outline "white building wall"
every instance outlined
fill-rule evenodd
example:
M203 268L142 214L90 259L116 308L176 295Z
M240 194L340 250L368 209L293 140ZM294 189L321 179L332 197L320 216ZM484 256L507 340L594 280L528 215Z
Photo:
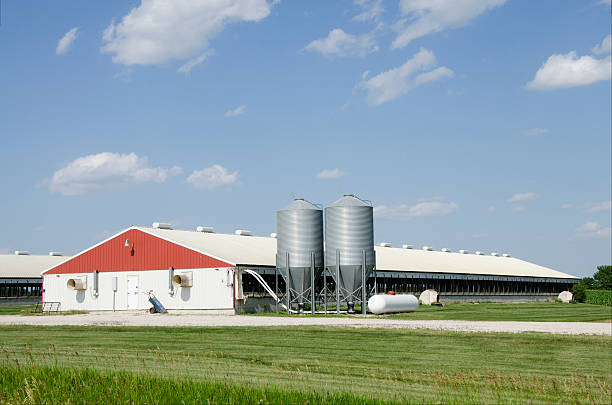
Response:
M169 270L105 272L99 273L99 295L94 295L94 273L62 274L43 275L43 301L48 302L61 302L61 310L113 310L113 298L115 310L128 310L128 276L138 276L138 304L136 309L143 310L152 306L148 300L147 292L151 290L167 310L233 310L233 296L234 268L215 268L211 269L175 269L173 274L179 274L183 272L193 272L193 287L175 287L173 296L169 291ZM87 280L87 290L70 290L67 286L68 279L86 276ZM115 294L112 289L113 277L117 277L117 290Z

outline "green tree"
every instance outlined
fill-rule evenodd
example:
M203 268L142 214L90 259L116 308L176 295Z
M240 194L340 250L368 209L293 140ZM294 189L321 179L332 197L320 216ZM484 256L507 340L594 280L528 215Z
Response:
M602 265L597 267L598 271L593 275L594 281L594 286L596 289L607 290L612 290L612 265Z

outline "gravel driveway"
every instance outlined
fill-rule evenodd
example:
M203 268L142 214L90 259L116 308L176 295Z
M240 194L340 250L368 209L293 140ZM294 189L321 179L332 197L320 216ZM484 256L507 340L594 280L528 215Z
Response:
M158 326L175 327L198 326L251 326L255 327L292 326L314 326L337 327L423 329L466 332L506 332L510 333L535 332L576 335L580 334L612 336L612 323L560 322L468 321L442 320L403 320L376 318L371 316L329 317L289 317L187 314L150 314L142 312L96 312L87 314L66 315L24 316L14 315L0 316L0 325L95 325L118 326Z

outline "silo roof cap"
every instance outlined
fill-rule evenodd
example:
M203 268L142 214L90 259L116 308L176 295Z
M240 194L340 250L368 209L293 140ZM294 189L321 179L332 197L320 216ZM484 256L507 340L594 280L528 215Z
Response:
M345 194L344 196L332 204L331 203L330 207L349 206L364 206L371 207L371 204L359 198L352 194Z
M301 198L295 198L294 201L285 207L280 210L320 210L322 209L313 204Z

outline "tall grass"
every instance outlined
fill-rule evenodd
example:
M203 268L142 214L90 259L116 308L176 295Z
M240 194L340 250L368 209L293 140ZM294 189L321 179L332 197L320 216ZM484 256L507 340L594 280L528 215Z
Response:
M258 389L220 382L194 381L189 378L182 380L161 378L148 375L141 375L124 372L101 372L91 369L65 369L54 367L37 368L12 366L6 367L0 377L0 403L13 404L104 404L108 403L121 404L249 404L257 405L268 404L367 404L386 404L391 402L355 396L349 393L307 393L285 390L278 388Z

